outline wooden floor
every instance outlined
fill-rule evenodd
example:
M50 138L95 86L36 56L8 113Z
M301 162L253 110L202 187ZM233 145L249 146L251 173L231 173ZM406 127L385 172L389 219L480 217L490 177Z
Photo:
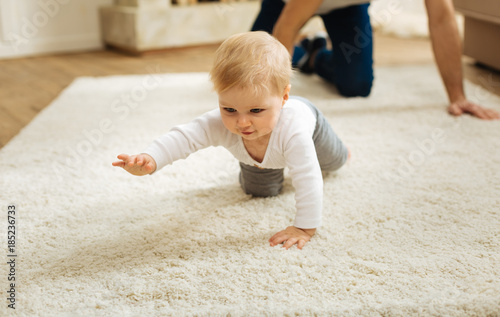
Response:
M65 88L78 76L97 76L139 74L147 74L151 68L163 73L174 72L207 72L210 68L214 53L218 45L174 49L153 53L139 57L126 55L112 50L106 50L73 54L44 56L10 60L0 60L0 149L25 126ZM433 57L429 41L424 39L398 39L387 36L375 34L374 60L376 66L387 65L416 64L428 64L433 62ZM474 66L473 61L464 58L465 77L473 82L482 86L486 89L500 95L500 75L489 70Z

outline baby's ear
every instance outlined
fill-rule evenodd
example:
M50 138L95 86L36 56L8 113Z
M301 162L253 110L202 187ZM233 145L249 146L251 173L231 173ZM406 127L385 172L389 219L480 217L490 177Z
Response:
M288 101L291 88L291 84L288 84L285 88L283 92L282 103L282 105L283 107L286 102L287 101Z

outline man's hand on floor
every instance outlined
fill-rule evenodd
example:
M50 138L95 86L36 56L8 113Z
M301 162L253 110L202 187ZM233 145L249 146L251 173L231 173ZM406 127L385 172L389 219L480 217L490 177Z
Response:
M465 113L471 114L471 115L484 120L496 120L500 119L500 113L495 110L491 109L485 108L468 100L467 99L452 103L448 107L448 112L453 115L459 116Z

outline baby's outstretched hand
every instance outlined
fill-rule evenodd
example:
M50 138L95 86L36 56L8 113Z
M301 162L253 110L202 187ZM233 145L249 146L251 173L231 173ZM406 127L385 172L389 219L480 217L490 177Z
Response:
M130 156L126 154L121 154L116 157L121 161L116 161L111 164L114 166L121 167L130 173L137 176L141 176L145 175L150 174L155 171L157 167L155 160L151 156L147 154L143 154L135 155Z
M283 246L288 250L292 246L296 244L299 249L302 249L304 246L311 238L315 233L316 229L302 229L292 226L290 226L285 229L279 232L269 239L270 246L275 246L279 244L284 242Z

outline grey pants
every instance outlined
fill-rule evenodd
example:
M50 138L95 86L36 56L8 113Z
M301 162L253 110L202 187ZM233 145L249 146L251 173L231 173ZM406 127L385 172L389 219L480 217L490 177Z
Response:
M301 97L294 96L290 99L297 99L308 105L313 111L317 119L317 123L313 134L313 138L319 163L322 171L328 172L337 170L346 162L348 155L348 151L342 142L335 133L330 125L322 114L311 102L306 99ZM283 186L284 176L283 169L263 169L249 165L240 162L241 170L239 180L242 187L245 192L256 197L264 197L275 196L279 194Z

